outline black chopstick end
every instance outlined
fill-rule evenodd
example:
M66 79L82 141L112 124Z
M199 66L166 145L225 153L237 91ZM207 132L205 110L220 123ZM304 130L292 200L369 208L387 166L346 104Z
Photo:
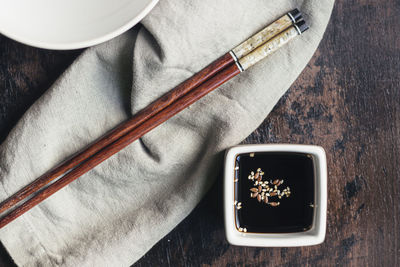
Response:
M289 12L288 11L288 16L290 17L293 22L294 23L298 22L302 20L302 14L297 8L293 10Z
M300 34L304 32L309 29L309 27L307 23L303 20L298 22L295 25Z

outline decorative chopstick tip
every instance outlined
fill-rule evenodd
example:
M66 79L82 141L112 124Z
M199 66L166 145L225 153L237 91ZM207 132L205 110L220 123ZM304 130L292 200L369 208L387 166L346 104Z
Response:
M298 9L294 9L276 20L246 40L236 47L232 49L230 53L232 57L236 62L253 51L260 46L271 39L275 36L283 31L289 27L302 20L303 20L302 13Z
M252 50L249 54L239 59L238 63L241 67L240 71L243 71L254 65L261 60L274 52L294 38L299 35L300 35L309 28L305 21L303 20L296 23L289 27L285 30L274 36L274 37L263 44L256 49Z

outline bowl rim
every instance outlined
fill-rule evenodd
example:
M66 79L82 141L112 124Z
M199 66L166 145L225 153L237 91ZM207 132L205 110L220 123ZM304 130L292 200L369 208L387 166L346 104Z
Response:
M229 148L225 154L224 179L224 220L226 237L229 243L233 245L244 246L273 247L287 247L316 245L321 243L325 240L326 226L327 200L327 167L325 150L322 147L313 145L285 144L254 144L250 145L240 145ZM311 154L313 156L315 172L315 211L313 224L310 230L304 232L288 233L267 233L263 234L257 233L249 233L239 232L236 228L234 221L234 198L233 194L234 188L234 175L235 159L238 154L249 153L253 152L287 152Z
M89 47L105 42L114 38L120 35L128 30L134 26L142 20L155 6L159 0L148 0L148 3L136 16L129 20L124 24L107 33L97 37L88 39L86 40L70 42L66 43L48 42L37 40L27 37L21 36L5 30L0 29L0 33L5 36L16 41L33 47L54 50L69 50L80 49Z

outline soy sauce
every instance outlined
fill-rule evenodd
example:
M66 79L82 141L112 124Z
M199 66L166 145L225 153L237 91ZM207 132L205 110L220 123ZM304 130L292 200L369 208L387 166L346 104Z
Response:
M236 225L238 229L256 233L283 233L302 232L310 229L313 223L314 207L314 168L312 156L302 153L263 152L261 153L253 153L241 154L236 157L235 186L235 201L240 204L240 209L235 209L235 215ZM268 181L271 186L271 181L278 179L284 182L278 187L282 190L287 187L291 188L289 197L283 196L280 200L276 197L268 197L269 202L279 202L279 206L275 207L259 201L255 198L250 197L251 192L250 189L255 187L254 182L248 178L252 171L254 173L260 168L264 174L261 180Z

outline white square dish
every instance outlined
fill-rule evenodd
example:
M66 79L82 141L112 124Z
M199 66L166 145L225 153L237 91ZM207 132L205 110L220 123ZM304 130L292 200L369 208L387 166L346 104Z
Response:
M307 145L275 144L269 145L242 145L233 147L227 150L225 157L224 188L224 213L226 237L229 243L240 246L275 247L308 246L319 244L323 242L325 238L326 226L327 200L327 168L325 152L322 147ZM313 172L312 171L313 188L311 193L313 197L310 226L299 231L279 232L270 232L250 231L237 225L238 220L237 215L242 206L238 207L238 196L235 196L235 192L238 192L236 187L239 186L239 179L248 179L244 176L239 177L239 155L247 156L247 160L255 155L266 155L273 156L278 153L285 155L304 155L311 159ZM282 192L282 197L278 198L283 202L285 197ZM299 193L293 187L293 194ZM262 186L269 183L266 180ZM262 203L260 195L258 201ZM243 195L249 195L247 191ZM265 200L268 205L272 204ZM271 180L270 185L274 186ZM280 183L284 183L282 178ZM274 203L279 205L279 201ZM263 191L269 191L264 188ZM289 198L290 194L285 196ZM257 197L254 201L256 204Z

